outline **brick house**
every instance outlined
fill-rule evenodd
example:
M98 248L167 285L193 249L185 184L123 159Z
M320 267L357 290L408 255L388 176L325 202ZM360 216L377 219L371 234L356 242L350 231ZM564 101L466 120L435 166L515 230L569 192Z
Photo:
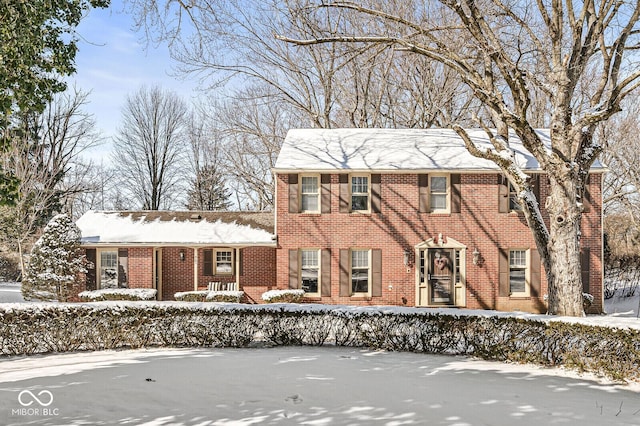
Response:
M471 156L456 133L450 130L330 129L295 129L288 132L273 171L276 191L274 213L218 212L87 212L77 223L82 233L82 244L96 267L86 275L86 289L121 287L157 289L159 300L172 300L176 292L207 289L212 282L222 283L224 288L244 291L248 303L261 303L261 294L270 289L304 288L307 302L358 305L442 306L511 311L546 312L547 283L535 243L509 183L494 163ZM585 196L581 240L584 291L595 296L589 312L603 312L603 290L602 179L605 168L597 162L591 171ZM536 161L514 137L511 141L517 163L531 178L538 201L548 196L548 180ZM482 131L471 130L470 135L479 144L490 144ZM548 132L539 131L540 137L548 141ZM542 216L549 220L542 202Z
M158 289L158 300L174 300L174 293L195 290L206 290L210 283L215 283L219 290L244 290L246 301L257 304L262 293L275 287L275 254L274 219L272 213L142 211L138 212L104 212L88 211L76 222L82 234L81 243L94 267L86 273L86 290L109 288L147 288Z
M274 168L277 248L276 252L277 288L304 288L309 302L362 305L448 306L509 311L546 312L547 283L535 243L509 183L494 163L471 156L456 133L450 130L324 129L298 129L289 131ZM584 290L595 296L590 312L601 312L603 304L602 178L605 168L596 163L589 177L584 206L581 241ZM548 180L536 161L516 139L511 139L517 163L531 176L537 200L545 200L548 192ZM472 138L481 145L490 143L483 131L469 131ZM548 140L548 133L540 131L541 138ZM542 201L542 214L549 221Z

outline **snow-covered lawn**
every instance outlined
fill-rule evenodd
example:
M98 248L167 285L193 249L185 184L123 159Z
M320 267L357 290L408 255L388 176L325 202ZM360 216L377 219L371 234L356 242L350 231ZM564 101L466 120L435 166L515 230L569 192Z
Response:
M154 425L252 425L256 424L365 425L443 424L452 425L536 425L552 423L590 425L640 425L640 382L627 385L612 384L590 375L582 375L562 369L489 362L465 358L421 354L380 352L361 349L326 347L279 347L244 349L160 349L90 352L0 359L0 425L40 424L69 425L109 424ZM580 321L592 324L640 328L637 312L640 294L629 298L615 298L605 301L609 315L578 319L556 318L552 320ZM514 315L489 311L452 310L453 314ZM16 292L16 283L0 283L0 291Z
M40 424L71 425L120 424L125 425L298 425L409 425L432 424L461 425L544 425L548 424L587 425L640 425L640 388L601 382L590 376L581 376L561 370L487 362L464 358L407 353L391 353L349 348L307 347L280 347L245 349L161 349L130 351L114 351L40 356L0 361L0 425Z

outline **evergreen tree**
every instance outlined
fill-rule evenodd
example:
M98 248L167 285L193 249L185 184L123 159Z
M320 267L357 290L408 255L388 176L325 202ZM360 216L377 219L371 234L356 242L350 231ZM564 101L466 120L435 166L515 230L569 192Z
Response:
M40 238L33 247L22 285L22 295L27 300L49 300L68 301L72 294L73 288L79 284L79 273L86 272L85 265L86 259L80 247L80 240L81 234L79 229L73 221L66 214L59 214L49 221Z
M223 211L228 210L231 204L229 200L230 192L225 186L225 182L223 178L213 165L208 165L201 168L198 172L189 191L187 208L191 210Z

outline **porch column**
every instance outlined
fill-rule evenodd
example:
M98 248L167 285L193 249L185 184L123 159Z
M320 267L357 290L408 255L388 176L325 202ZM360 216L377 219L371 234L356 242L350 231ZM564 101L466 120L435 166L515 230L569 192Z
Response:
M194 246L193 250L194 256L193 255L194 261L194 266L193 264L194 270L194 291L197 291L198 289L198 248Z
M241 249L235 248L235 283L236 291L239 291L240 287L240 282L239 284L240 278L240 260L239 256L240 250Z

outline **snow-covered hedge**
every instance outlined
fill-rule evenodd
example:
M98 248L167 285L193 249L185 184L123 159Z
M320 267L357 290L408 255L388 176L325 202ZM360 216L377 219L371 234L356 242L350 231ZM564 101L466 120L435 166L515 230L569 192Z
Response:
M271 290L266 292L261 295L262 300L268 303L297 303L303 300L305 294L304 290L298 289L291 289L289 290Z
M244 295L244 291L214 291L204 290L202 291L198 291L178 292L173 295L176 301L196 302L220 302L239 303L242 299Z
M563 366L597 373L621 380L626 379L640 380L640 330L605 327L533 317L504 314L485 315L478 313L389 308L334 306L307 304L267 304L263 305L163 302L103 302L88 304L0 304L0 355L20 355L53 352L163 346L245 347L253 344L272 345L331 345L374 348L386 350L469 355L491 360L534 363L550 366Z
M141 301L146 301L155 300L157 293L157 289L139 289L141 288L129 289L119 288L117 289L104 289L89 291L84 291L79 293L79 296L82 301L95 301L118 300Z

